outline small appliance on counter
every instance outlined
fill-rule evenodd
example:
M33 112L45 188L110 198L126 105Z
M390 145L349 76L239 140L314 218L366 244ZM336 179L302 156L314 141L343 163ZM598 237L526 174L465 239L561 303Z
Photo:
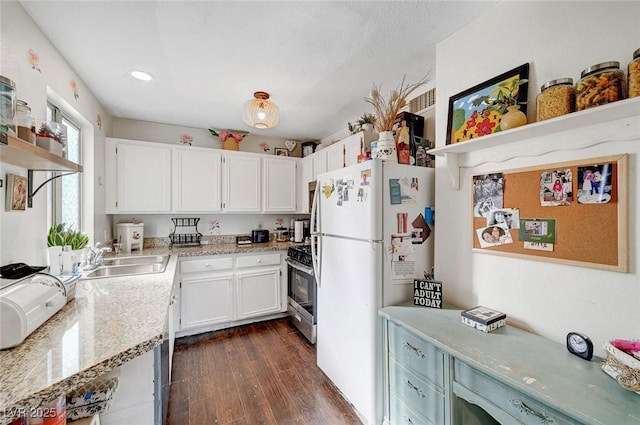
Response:
M236 236L236 244L239 245L250 245L252 242L252 237L249 235L240 235Z
M122 248L126 253L135 250L143 251L143 245L144 223L118 223L116 226L117 231L116 236L118 243L122 243Z
M252 230L252 243L267 243L270 241L269 230L265 229L255 229L257 230Z
M46 273L39 272L19 279L11 279L4 276L0 281L0 350L16 346L22 342L34 331L65 306L69 299L67 288L75 293L75 280L67 286L59 279Z

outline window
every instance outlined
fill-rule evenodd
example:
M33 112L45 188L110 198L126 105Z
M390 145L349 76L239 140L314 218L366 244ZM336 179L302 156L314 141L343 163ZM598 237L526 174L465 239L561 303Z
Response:
M82 230L82 203L81 196L82 190L80 172L75 174L67 175L55 180L52 192L52 211L53 215L52 219L53 223L64 223L68 226L78 230ZM66 131L66 158L72 162L80 164L82 156L81 147L81 128L69 115L52 103L47 103L47 120L61 123Z

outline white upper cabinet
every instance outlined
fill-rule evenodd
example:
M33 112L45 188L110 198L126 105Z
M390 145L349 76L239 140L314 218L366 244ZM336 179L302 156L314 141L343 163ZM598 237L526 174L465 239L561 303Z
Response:
M291 158L267 157L263 159L263 212L296 212L296 183L297 159Z
M354 134L345 139L341 141L344 147L344 165L347 166L357 164L358 156L363 152L364 144L364 132L361 132Z
M312 174L313 180L316 180L319 175L328 171L327 166L327 153L325 149L317 151L311 156L313 165L313 170Z
M332 171L344 167L344 143L338 142L324 149L327 159L327 171Z
M225 153L224 158L224 177L223 182L225 189L225 199L223 205L226 212L261 212L261 178L260 155L236 153Z
M185 212L218 212L222 211L221 188L221 166L222 156L218 150L189 147L176 147L174 151L175 189L174 198L174 211Z
M301 182L298 189L298 212L303 213L310 213L309 185L310 181L314 181L314 171L313 167L314 159L314 155L309 155L301 160L298 175L300 176L298 181Z
M106 213L121 212L170 212L172 207L171 202L172 183L171 178L171 147L167 145L132 141L119 139L107 139L106 144L107 152L106 156L107 164L115 164L107 168L106 179L108 184Z

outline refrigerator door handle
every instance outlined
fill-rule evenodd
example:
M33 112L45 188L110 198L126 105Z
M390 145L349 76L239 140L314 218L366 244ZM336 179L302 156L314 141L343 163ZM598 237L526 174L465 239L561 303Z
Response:
M310 230L311 236L311 241L312 261L314 273L318 287L321 287L320 264L321 240L319 232L320 215L319 204L320 190L316 184L316 190L314 194L313 204L312 205Z

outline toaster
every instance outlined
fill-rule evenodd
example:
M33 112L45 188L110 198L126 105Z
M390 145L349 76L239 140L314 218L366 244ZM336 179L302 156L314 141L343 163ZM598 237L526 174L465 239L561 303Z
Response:
M270 240L269 230L265 229L258 229L256 230L252 230L252 243L268 243Z

